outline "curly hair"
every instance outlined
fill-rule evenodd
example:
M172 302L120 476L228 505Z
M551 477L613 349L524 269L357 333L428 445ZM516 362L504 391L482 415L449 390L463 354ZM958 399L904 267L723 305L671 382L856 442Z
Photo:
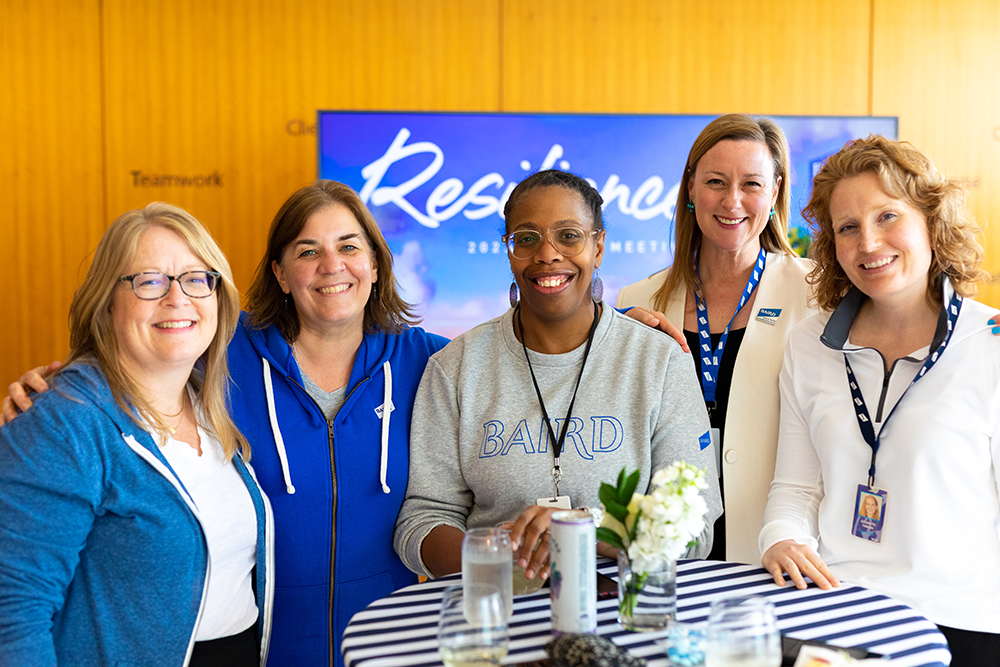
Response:
M702 157L719 142L725 140L758 142L766 146L772 158L775 180L780 179L777 198L774 207L775 214L768 222L760 235L760 243L768 252L781 252L795 256L787 238L791 199L790 154L787 139L778 125L768 118L733 113L720 116L707 125L697 137L690 150L680 184L675 212L675 254L673 264L665 282L655 294L654 303L658 309L665 310L673 293L678 289L685 290L696 282L695 255L701 244L702 236L695 213L689 210L689 184Z
M964 297L976 296L977 282L989 276L980 267L984 258L984 251L977 238L980 230L966 204L966 193L957 182L943 178L927 156L907 142L893 141L877 134L851 141L829 158L814 179L812 195L802 213L809 223L813 238L809 255L817 264L806 280L815 287L814 299L820 308L832 311L853 286L837 259L830 204L836 186L845 179L868 173L876 174L885 193L914 207L926 217L933 257L928 272L927 298L930 304L940 303L943 278L948 277L957 293Z
M403 299L393 272L393 255L374 218L358 195L347 185L331 180L319 180L297 190L285 202L274 217L268 233L266 251L259 263L246 297L246 304L252 325L257 328L275 325L289 343L294 342L300 334L300 323L297 310L281 288L272 269L272 262L282 263L285 250L298 236L312 215L335 205L342 205L350 211L361 227L379 274L378 287L366 303L364 311L364 331L370 334L379 331L395 334L407 326L418 324L419 318L414 315L414 307Z

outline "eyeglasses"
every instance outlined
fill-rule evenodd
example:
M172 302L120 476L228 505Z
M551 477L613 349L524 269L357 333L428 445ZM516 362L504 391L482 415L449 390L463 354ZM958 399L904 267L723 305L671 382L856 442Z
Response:
M518 230L506 235L501 236L510 254L517 259L528 259L534 256L542 246L543 240L547 238L554 248L561 254L567 257L572 257L580 254L589 238L594 236L604 230L593 230L588 232L575 227L566 227L557 229L547 230L541 232L536 230Z
M191 298L205 298L211 295L216 289L221 279L221 274L213 271L189 271L176 276L172 276L157 272L143 272L120 277L119 282L129 282L137 297L144 300L154 300L162 298L169 293L172 281L177 281L183 293Z

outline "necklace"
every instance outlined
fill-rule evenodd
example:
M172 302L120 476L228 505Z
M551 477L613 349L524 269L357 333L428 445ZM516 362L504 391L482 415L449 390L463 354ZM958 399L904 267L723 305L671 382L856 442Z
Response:
M161 413L161 417L167 419L172 419L180 417L176 425L173 426L167 425L167 431L172 435L176 434L177 429L178 429L183 421L183 414L187 406L187 396L182 397L182 406L179 412L172 415L165 415Z

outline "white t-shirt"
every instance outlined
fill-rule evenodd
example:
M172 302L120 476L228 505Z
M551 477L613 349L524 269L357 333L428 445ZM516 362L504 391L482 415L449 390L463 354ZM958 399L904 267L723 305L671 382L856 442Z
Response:
M201 440L202 456L190 445L170 437L161 451L191 495L197 507L207 539L211 566L204 611L196 635L196 641L216 639L237 634L247 629L257 620L258 610L252 588L252 570L256 562L257 527L255 510L250 495L232 462L225 462L221 444L199 425L198 432Z

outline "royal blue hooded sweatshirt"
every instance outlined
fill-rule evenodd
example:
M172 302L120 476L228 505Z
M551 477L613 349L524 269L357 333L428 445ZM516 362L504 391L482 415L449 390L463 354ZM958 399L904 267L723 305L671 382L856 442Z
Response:
M206 541L195 504L151 436L117 405L102 373L94 366L78 362L66 368L53 379L53 389L37 396L32 409L0 429L0 664L6 667L107 666L177 667L187 664L193 644L211 565ZM269 546L272 536L269 508L248 468L237 455L232 460L250 494L257 517L257 563L254 576L262 665L266 659L270 618Z
M348 382L345 403L330 423L304 388L302 376L288 344L275 326L255 330L249 323L249 316L244 312L229 351L232 416L251 444L256 477L271 500L276 523L274 619L268 664L272 666L316 667L342 664L341 639L350 617L375 600L417 580L392 550L392 534L407 485L410 420L415 394L428 359L449 341L418 328L407 328L397 335L378 333L364 336ZM382 419L386 402L392 407L386 420Z

